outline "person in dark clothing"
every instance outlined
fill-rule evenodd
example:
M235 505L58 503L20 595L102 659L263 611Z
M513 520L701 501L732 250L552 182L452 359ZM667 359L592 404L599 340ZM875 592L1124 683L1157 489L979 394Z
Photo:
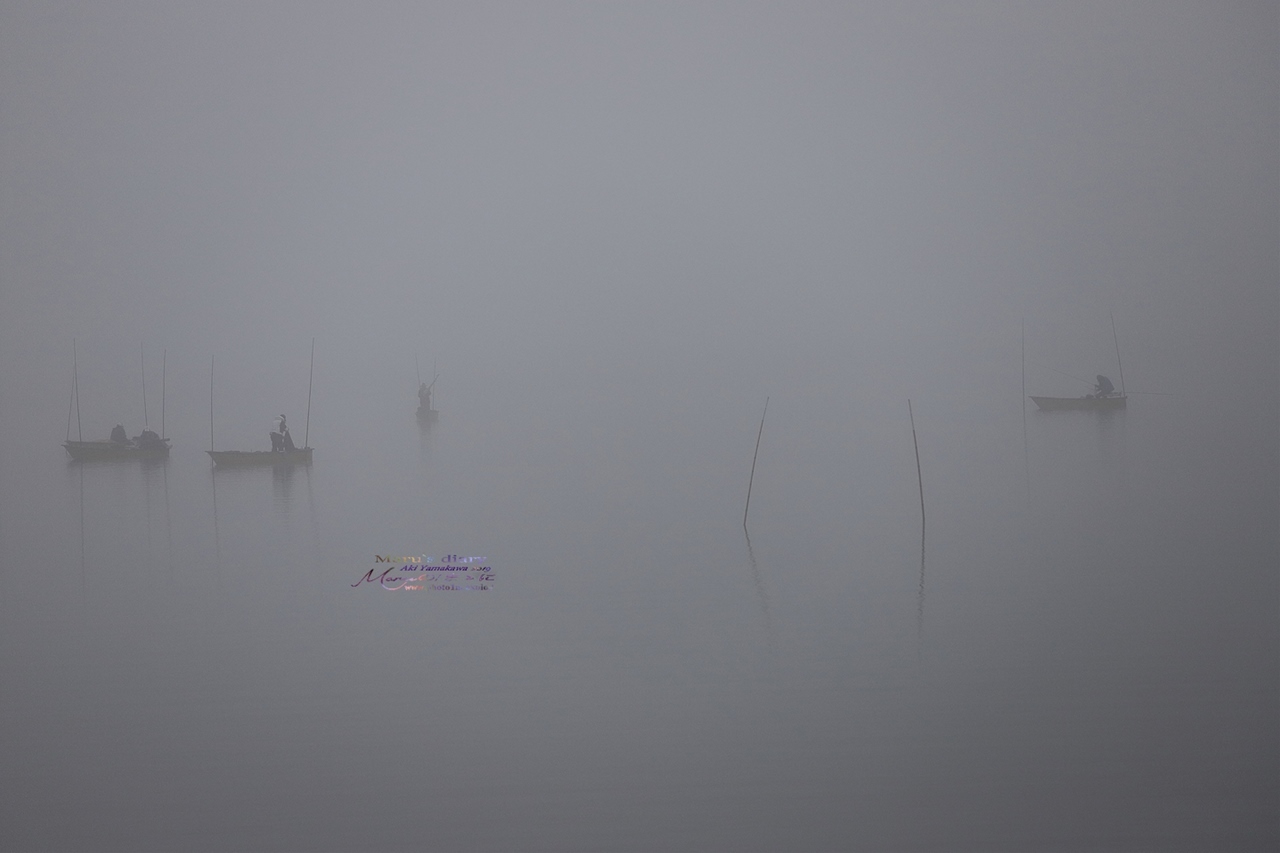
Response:
M288 431L285 415L279 415L280 421L278 426L278 430L270 433L273 452L282 452L289 448L286 447L286 438Z
M144 428L141 435L134 439L136 445L140 448L147 448L156 446L162 444L162 440L158 434L148 429Z
M281 443L281 450L288 452L292 452L297 449L292 439L288 429L285 416L282 414L280 418L279 432Z
M118 423L111 431L110 439L113 443L122 444L126 444L129 442L125 428Z
M1114 385L1108 378L1102 375L1096 375L1097 382L1095 386L1095 398L1103 398L1112 395L1115 391Z

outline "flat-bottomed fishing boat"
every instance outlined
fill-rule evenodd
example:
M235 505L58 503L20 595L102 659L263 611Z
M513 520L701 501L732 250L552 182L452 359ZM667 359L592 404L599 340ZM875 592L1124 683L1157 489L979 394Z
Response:
M78 358L73 339L73 379L72 404L68 413L67 436L63 446L75 462L141 459L153 460L169 458L170 440L164 437L164 368L162 368L162 396L161 431L159 435L147 427L147 418L145 371L145 360L142 360L144 427L142 434L129 440L122 424L113 428L110 439L84 441L80 426L80 412L78 390ZM78 440L70 440L71 416L73 409L76 414ZM167 365L167 350L165 358Z
M312 448L306 447L290 451L207 451L216 466L226 467L277 466L310 465L312 461Z
M160 439L140 446L136 441L124 443L108 440L86 441L66 441L63 446L75 461L91 461L121 459L163 459L168 457L170 448L169 439Z
M1072 410L1101 411L1112 411L1126 408L1127 395L1121 394L1116 396L1097 397L1089 396L1077 398L1069 398L1030 396L1040 410L1045 411Z
M309 422L311 403L312 380L314 375L314 342L313 338L309 375L307 413L307 425L302 449L294 447L287 429L284 415L280 416L279 432L271 432L273 449L269 451L217 451L212 449L213 443L213 361L211 358L210 389L210 437L211 449L207 452L216 467L278 467L300 465L311 466L313 449L309 445Z

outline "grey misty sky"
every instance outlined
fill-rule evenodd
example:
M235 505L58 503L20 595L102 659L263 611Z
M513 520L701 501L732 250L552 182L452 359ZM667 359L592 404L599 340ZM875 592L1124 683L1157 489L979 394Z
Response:
M658 353L656 369L712 359L720 376L741 363L747 386L794 383L843 359L893 371L894 384L953 386L1009 366L1021 319L1044 362L1092 375L1110 344L1107 311L1116 311L1129 349L1146 355L1148 385L1275 382L1277 297L1277 9L1268 3L893 3L374 3L7 3L0 11L0 302L6 391L27 394L61 382L71 336L121 362L140 340L184 351L189 375L214 350L249 364L286 356L293 370L315 334L339 362L399 332L483 336L488 352L469 355L483 374L535 356L624 362L638 352ZM421 345L387 341L401 364Z

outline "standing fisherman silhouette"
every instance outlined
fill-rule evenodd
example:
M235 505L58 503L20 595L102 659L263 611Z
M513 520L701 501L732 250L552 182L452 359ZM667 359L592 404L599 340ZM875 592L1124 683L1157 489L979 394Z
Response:
M294 444L288 429L285 415L278 416L280 420L278 430L270 433L273 452L291 452L297 450Z

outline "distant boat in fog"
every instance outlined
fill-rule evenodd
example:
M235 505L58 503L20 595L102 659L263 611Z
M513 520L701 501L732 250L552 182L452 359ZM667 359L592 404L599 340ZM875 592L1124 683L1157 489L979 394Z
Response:
M130 439L122 425L114 427L109 439L85 441L80 430L79 440L73 441L69 438L71 410L69 408L66 440L63 445L74 461L100 461L142 459L168 459L170 447L169 440L145 427L141 434ZM80 422L78 391L78 361L73 340L73 393L72 398L78 426ZM143 385L144 421L146 420L145 373L144 367ZM162 434L163 430L164 381L162 373Z
M419 406L416 411L416 416L420 426L428 427L437 423L439 413L433 406L432 391L439 374L435 373L431 385L422 384L419 373L420 386L418 390Z
M75 461L96 461L122 459L164 459L168 457L170 448L169 440L157 437L151 438L156 433L145 434L123 442L115 441L109 439L92 441L66 441L63 446Z
M309 445L309 420L314 364L314 342L313 338L309 382L306 432L304 438L304 448L295 447L288 430L285 414L280 415L278 430L269 433L273 449L260 451L213 451L213 362L211 358L210 399L210 428L211 450L207 451L216 467L243 467L311 465L313 449Z
M1045 397L1030 396L1040 410L1045 411L1074 410L1109 411L1127 408L1127 395L1124 390L1124 374L1113 314L1111 320L1121 383L1121 390L1117 391L1109 378L1100 374L1096 375L1097 382L1094 387L1095 393L1077 398Z

